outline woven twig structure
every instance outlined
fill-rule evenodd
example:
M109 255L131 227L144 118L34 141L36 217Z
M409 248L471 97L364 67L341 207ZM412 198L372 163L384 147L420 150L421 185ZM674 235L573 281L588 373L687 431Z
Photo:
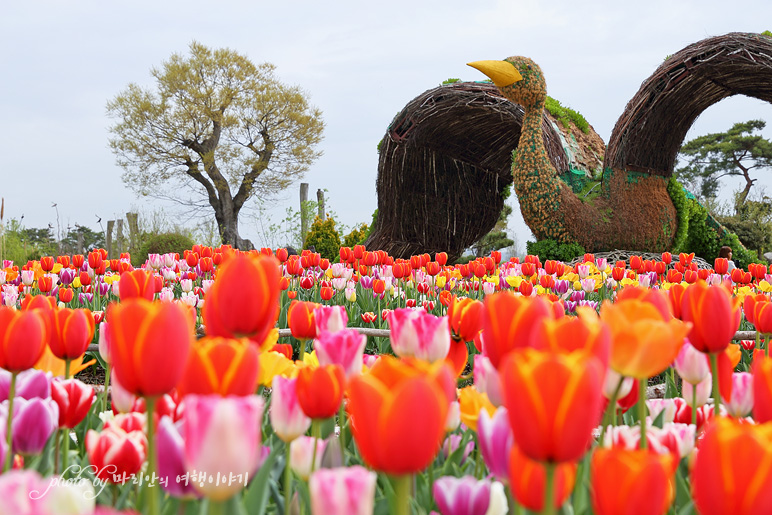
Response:
M759 34L731 33L699 41L667 58L651 77L646 80L627 106L615 126L608 144L604 164L605 168L623 169L668 177L672 174L679 149L694 121L705 109L730 96L741 94L770 102L772 98L772 38Z
M395 257L407 257L414 254L445 251L452 260L494 227L503 206L502 190L512 183L511 156L519 141L524 109L503 97L494 84L460 82L437 87L423 93L408 103L392 122L381 143L377 182L378 204L378 219L366 244L368 248L385 250ZM543 125L545 146L556 170L566 171L569 164L549 115L545 113Z

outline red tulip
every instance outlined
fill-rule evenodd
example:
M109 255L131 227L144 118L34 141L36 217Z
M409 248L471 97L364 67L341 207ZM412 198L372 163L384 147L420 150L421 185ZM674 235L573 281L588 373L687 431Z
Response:
M287 322L293 336L300 340L309 340L317 337L317 333L314 312L320 305L312 302L298 301L293 301L290 305L287 315Z
M233 395L242 396L255 394L258 383L258 351L257 346L250 344L248 340L240 340L209 336L196 341L192 346L190 355L181 381L177 387L178 391L182 396L190 394L209 395L216 394L222 396Z
M46 324L43 313L38 309L34 309L18 311L10 307L0 306L0 368L16 373L33 367L43 354L47 335Z
M233 338L246 337L259 344L263 342L275 325L279 312L280 276L278 263L275 258L261 255L255 258L240 254L232 257L218 269L217 278L207 294L207 299L203 309L203 318L209 335Z
M543 318L552 318L552 310L548 302L540 297L517 297L509 292L502 292L487 297L485 303L485 311L483 317L483 354L490 359L493 366L497 368L506 354L516 348L528 346L533 330Z
M142 297L152 302L155 292L155 287L153 275L143 270L140 269L125 273L120 276L118 290L121 301L131 298Z
M188 311L181 305L174 303L154 303L141 298L135 298L113 305L108 313L108 333L110 341L114 372L118 380L128 392L141 396L153 396L165 394L172 390L180 381L189 355L193 336L193 321Z
M298 400L303 411L310 419L323 419L331 417L337 413L342 401L345 384L345 375L343 369L340 365L328 365L315 368L305 367L299 370L296 384Z
M71 360L80 358L84 355L93 338L95 330L95 322L91 312L86 309L75 309L63 308L56 311L53 318L53 322L49 338L49 346L54 356L60 359Z
M693 346L702 352L709 353L718 353L726 349L739 326L741 318L739 300L731 296L727 289L722 286L709 286L702 281L688 287L684 293L681 304L682 320L692 322L692 328L688 335L689 339Z
M87 415L91 407L95 397L95 390L90 386L76 379L60 380L56 377L51 383L51 396L58 406L59 410L59 428L75 428Z

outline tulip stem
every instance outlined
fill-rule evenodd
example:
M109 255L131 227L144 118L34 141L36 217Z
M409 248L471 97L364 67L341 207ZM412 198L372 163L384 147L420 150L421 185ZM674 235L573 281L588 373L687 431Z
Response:
M395 515L410 515L410 492L412 479L412 475L407 474L405 475L395 477L395 488L396 498Z
M546 476L545 483L545 495L544 504L542 512L543 515L555 515L554 489L556 464L551 462L545 462L545 472Z
M65 427L61 430L62 434L63 441L62 460L62 476L65 480L67 475L69 453L70 445L70 439L69 428Z
M106 367L104 388L102 398L102 412L107 411L107 407L108 389L110 384L111 366L109 363Z
M714 401L714 416L720 416L721 400L719 386L718 363L717 354L711 353L709 355L711 368L712 378L712 393ZM696 391L696 385L695 388Z
M341 466L344 467L346 466L345 453L345 434L346 418L344 401L342 398L339 410L339 425L340 429L339 440L341 451Z
M604 436L608 425L615 426L616 418L616 406L618 397L624 380L624 376L620 376L619 380L616 387L613 392L613 393L603 417L601 431L599 439L599 445L603 446Z
M155 437L154 418L156 403L156 398L151 396L145 397L147 422L146 423L147 430L148 452L147 457L148 461L147 474L149 477L149 483L147 487L148 505L148 511L149 515L159 515L159 501L155 485L157 466L157 461Z
M12 372L8 398L9 403L8 406L8 413L6 427L6 441L7 445L5 461L3 468L4 473L10 470L13 458L12 435L12 424L14 399L15 395L17 374L16 372Z
M71 360L67 358L65 360L65 380L68 380L70 377L70 370Z
M285 445L286 449L285 450L286 458L285 462L284 479L284 515L290 515L291 490L291 479L290 456L290 442L286 442Z
M647 414L646 403L646 390L648 381L642 378L639 382L639 390L638 411L640 426L640 449L647 449L648 444L647 439L646 414Z
M317 448L318 442L321 435L321 429L320 422L316 419L312 419L311 432L314 439L313 451L311 461L311 474L315 471Z

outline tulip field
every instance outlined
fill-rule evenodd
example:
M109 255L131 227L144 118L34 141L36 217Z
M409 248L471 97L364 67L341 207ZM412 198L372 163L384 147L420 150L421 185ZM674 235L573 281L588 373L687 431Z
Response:
M335 264L308 251L292 256L283 248L244 252L196 245L182 254L152 255L137 269L126 254L112 260L100 248L85 255L46 257L26 263L3 262L0 271L0 514L309 514L317 515L424 514L459 515L512 514L772 514L772 365L767 346L772 332L772 273L764 264L728 271L728 261L717 258L712 269L698 269L691 254L611 263L587 253L576 265L530 257L503 261L498 252L463 265L448 265L445 253L400 259L362 247L342 248Z

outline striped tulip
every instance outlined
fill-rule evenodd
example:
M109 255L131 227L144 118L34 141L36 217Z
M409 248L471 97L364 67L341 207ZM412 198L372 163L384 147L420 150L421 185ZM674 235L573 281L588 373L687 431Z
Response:
M193 343L182 379L178 386L178 390L181 395L194 394L204 395L217 394L222 396L233 395L251 395L255 393L258 383L258 348L247 340L238 340L224 337L208 336Z

